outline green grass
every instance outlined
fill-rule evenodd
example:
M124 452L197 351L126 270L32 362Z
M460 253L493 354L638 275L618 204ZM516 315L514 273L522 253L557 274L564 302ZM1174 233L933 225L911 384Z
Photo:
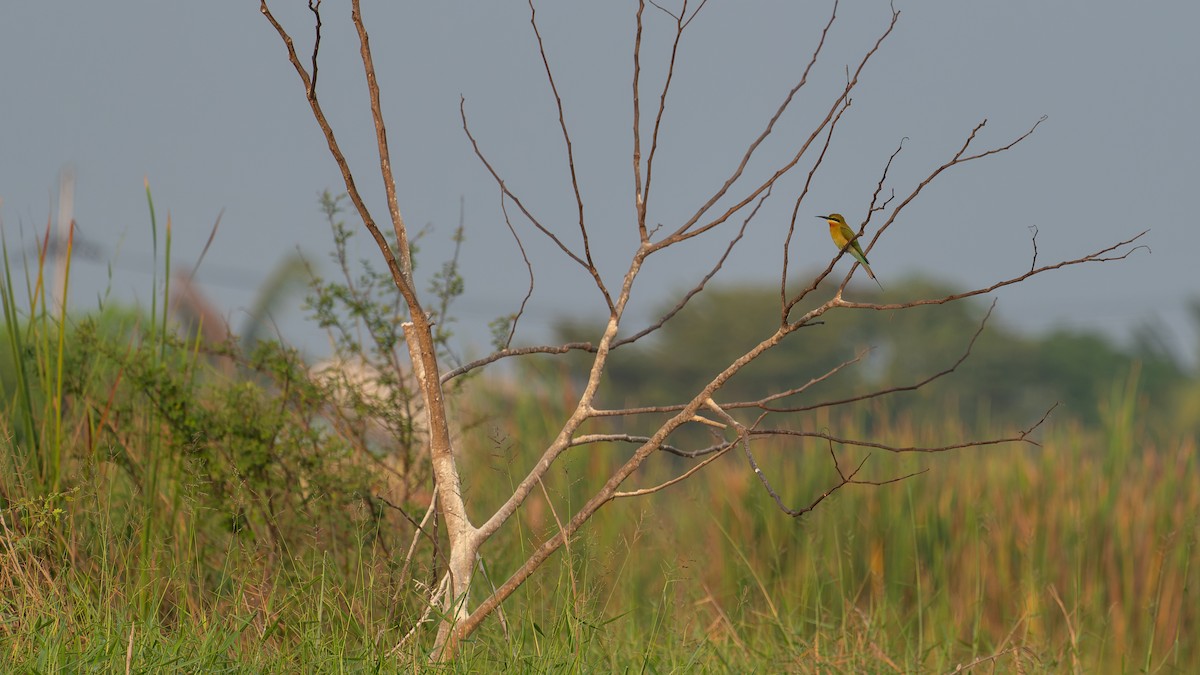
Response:
M1113 385L1096 430L1063 423L1040 431L1043 447L995 446L934 455L872 455L861 477L878 481L925 469L927 473L887 486L848 485L798 521L779 512L738 452L722 457L692 479L647 497L613 501L465 643L459 661L435 669L450 672L933 672L976 662L979 672L1200 672L1200 603L1195 596L1200 528L1200 475L1195 438L1144 429L1135 378ZM321 421L322 391L299 377L294 353L277 348L237 357L172 332L161 297L149 317L119 312L72 318L46 300L40 263L20 297L6 256L3 335L4 415L0 415L0 671L389 672L428 670L433 624L421 625L423 587L436 577L437 561L426 548L402 565L414 528L391 504L419 517L429 497L420 464L390 474L342 428ZM465 494L477 520L503 499L552 435L572 392L566 379L545 375L541 395L504 393L484 378L469 383L464 414L480 422L460 432ZM480 589L501 583L539 542L552 535L632 450L611 444L571 450L503 533L485 547ZM836 477L828 445L772 442L753 446L757 460L788 506L802 506L829 488ZM897 445L943 444L974 434L949 420L894 419L879 405L857 415L819 413L798 423L850 435L868 415L881 440ZM663 454L630 478L630 487L652 486L677 475L688 465ZM843 468L865 459L863 451L834 447Z

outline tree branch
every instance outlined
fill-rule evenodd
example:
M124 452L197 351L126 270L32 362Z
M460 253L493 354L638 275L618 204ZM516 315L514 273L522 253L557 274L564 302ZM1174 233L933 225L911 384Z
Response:
M611 434L590 434L578 436L570 440L570 447L577 447L599 443L609 443L614 442L631 443L642 445L651 441L651 437L619 433ZM726 450L733 445L729 442L724 442L711 446L691 451L683 450L675 446L663 443L658 445L658 450L683 458L692 459L706 456Z
M399 207L395 181L392 168L386 128L383 117L381 99L367 31L361 15L361 0L352 0L352 21L359 37L361 57L367 81L367 87L370 100L370 109L375 129L380 168L385 190L388 207L397 241L402 272L409 286L413 286L412 263L407 231ZM420 307L410 303L410 309L420 312Z
M723 214L695 232L691 230L704 216L728 191L742 175L756 149L771 133L775 124L789 106L795 95L806 83L809 74L824 44L830 27L836 18L837 4L836 1L830 19L799 82L792 88L762 133L751 144L733 173L702 207L669 237L658 244L658 248L708 230L725 221L732 213L741 208L792 168L805 153L813 141L830 122L837 111L844 109L844 103L866 65L894 28L899 17L899 12L893 11L891 20L887 28L860 62L852 78L841 95L833 102L827 115L811 134L791 161L777 171L761 185Z
M843 445L878 449L897 454L917 453L936 454L960 449L1020 442L1039 447L1042 444L1028 437L1043 424L1059 403L1054 403L1038 421L1013 436L968 441L940 446L900 446L872 441L840 437L823 432L805 431L782 429L769 429L755 430L750 433L756 436L780 436L804 438L817 438Z
M585 223L584 206L578 182L571 138L566 125L562 101L553 76L540 32L536 20L536 11L532 0L528 0L530 11L530 23L534 31L547 79L553 94L558 114L558 118L567 154L567 162L578 213L578 223L583 245L586 265L611 312L614 310L612 299L596 267L591 252L588 231Z
M939 175L945 170L955 166L1003 152L1011 149L1032 135L1041 124L1048 118L1044 115L1024 133L1005 145L987 150L973 155L964 156L978 133L987 123L986 118L976 125L970 133L962 146L952 159L937 168L918 185L907 198L897 205L888 219L879 229L863 249L869 254L875 243L894 222L901 211L910 203Z
M1042 117L1025 133L1005 145L969 156L963 156L978 133L986 123L986 119L974 127L960 148L951 159L939 166L917 185L907 198L895 207L891 215L866 245L863 250L868 253L875 243L896 219L900 212L918 196L934 179L948 168L974 160L1007 151L1031 135L1046 118ZM845 252L840 250L830 261L825 269L815 277L812 283L787 301L783 314L787 318L795 306L816 289L823 280L831 273L833 268ZM852 265L851 270L838 288L837 297L839 301L855 269ZM874 208L874 197L871 210L858 231L861 238ZM876 195L880 192L877 186ZM1037 271L1031 271L1030 276Z
M789 413L802 412L859 402L900 392L915 391L938 379L956 371L969 357L977 340L983 332L997 302L993 300L975 332L970 339L964 351L956 361L948 367L912 384L886 388L873 391L866 394L804 406L780 408L774 408L762 405L755 405L765 411L777 413Z
M512 224L505 206L505 195L501 190L500 201L501 208L505 223L517 245L527 270L529 278L529 286L517 312L512 319L510 331L502 349L508 349L515 335L518 323L534 290L534 277L533 268L520 238Z
M618 340L613 345L614 349L623 345L635 342L660 329L691 301L697 295L705 288L707 284L722 268L728 257L738 243L742 240L749 224L770 195L771 189L769 188L744 220L736 235L730 241L716 263L703 278L680 299L676 304L655 322L630 337Z
M732 445L729 445L680 475L657 485L648 488L644 488L626 492L614 492L613 499L643 496L655 493L685 480L701 470L714 461L720 458Z
M835 469L839 477L839 481L812 500L808 505L798 509L789 508L784 504L781 496L774 490L750 453L747 445L745 451L753 470L768 493L776 503L778 508L791 517L798 518L812 511L829 496L848 485L860 485L881 486L905 480L927 472L927 469L881 481L860 480L855 478L869 459L869 454L847 475L842 471L831 442L829 448Z
M537 346L518 348L508 348L498 351L449 371L443 374L441 380L444 384L457 377L476 369L506 358L536 354L562 354L574 351L596 352L597 347L589 342L575 342L554 346Z
M658 5L654 5L676 20L676 29L669 58L667 72L659 98L659 103L651 139L651 147L646 163L646 180L644 190L640 189L640 177L639 180L639 230L643 242L648 242L649 238L645 222L645 214L650 195L653 171L661 125L665 112L667 98L674 75L679 46L685 29L706 4L707 0L702 0L690 18L686 18L688 1L684 0L679 16L673 15ZM641 3L639 3L638 22L639 42L640 44L640 26ZM635 136L635 143L641 142Z
M470 131L465 110L465 98L460 98L460 112L463 128L477 157L492 176L503 193L515 204L534 227L547 237L562 251L571 259L591 274L599 285L611 309L611 300L598 276L598 272L589 262L575 253L552 232L539 221L526 207L520 198L510 190L498 172L482 152L478 143Z
M309 75L297 55L292 38L276 19L269 9L266 0L260 2L260 11L268 20L284 42L289 59L301 80L314 116L325 138L330 151L340 171L349 196L365 226L379 248L396 284L407 301L416 303L417 299L409 278L405 275L392 250L383 236L357 188L353 175L334 132L325 115L317 97ZM316 58L315 50L312 57Z
M636 27L633 54L633 67L632 90L633 121L632 126L634 186L635 208L639 232L639 239L644 245L649 239L649 235L646 225L646 209L641 170L641 139L640 126L641 122L640 99L640 82L641 70L640 57L642 40L643 24L642 18L645 7L645 0L639 0L638 9L635 17Z
M807 175L803 188L795 201L783 247L780 280L781 306L781 324L786 323L790 308L786 300L786 290L790 253L790 246L795 230L798 215L800 207L808 193L813 179L816 173L821 166L830 146L837 123L840 119L842 112L850 106L851 101L847 99L846 104L829 125L829 130L821 150ZM834 261L835 263L846 252L842 250Z
M847 301L839 297L833 301L835 306L860 309L889 310L904 309L920 306L944 304L966 298L989 293L995 290L1018 283L1042 273L1075 265L1097 262L1111 262L1125 259L1134 252L1143 248L1149 251L1149 247L1142 245L1136 246L1119 255L1107 255L1138 240L1150 231L1146 229L1131 238L1082 257L1036 268L1019 276L997 282L989 286L938 298L917 300L900 303L868 303Z

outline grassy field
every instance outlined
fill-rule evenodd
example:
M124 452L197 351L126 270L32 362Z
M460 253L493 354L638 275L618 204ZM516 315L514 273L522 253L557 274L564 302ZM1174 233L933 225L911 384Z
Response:
M864 470L877 480L925 468L924 475L884 487L848 486L798 522L778 512L740 455L728 454L691 481L650 497L613 503L504 608L504 622L494 620L469 643L454 671L513 670L934 672L976 662L981 672L1193 672L1200 667L1200 604L1195 597L1200 479L1193 440L1147 442L1133 424L1130 407L1117 400L1106 432L1051 427L1041 449L1003 446L932 456L872 456ZM16 473L6 473L0 576L0 666L34 672L168 668L199 671L408 670L420 663L429 635L390 655L413 618L398 611L410 580L396 579L395 555L352 508L338 516L360 536L338 541L315 534L282 557L258 540L214 534L204 505L182 489L170 523L148 514L101 463L67 463L59 493L38 496ZM491 581L498 584L533 543L548 535L624 455L623 448L572 456L521 515L521 531L497 541L484 560ZM532 401L484 424L490 442L465 452L468 495L482 506L500 499L535 447L515 439L537 439L550 423L543 405ZM827 447L759 447L755 455L788 504L799 505L827 489L835 475ZM965 432L948 425L895 423L883 435L904 444L954 438ZM635 478L647 486L680 470L666 458Z
M730 452L687 481L649 496L612 502L470 639L446 672L949 672L1200 672L1200 600L1196 599L1200 497L1196 438L1143 428L1145 408L1133 381L1113 383L1095 429L1053 421L1036 433L1041 446L997 445L939 454L895 455L832 447L842 468L866 461L861 478L880 481L922 470L924 474L883 486L848 485L798 521L780 512L739 453ZM431 624L419 624L425 586L437 578L438 561L429 546L405 563L416 519L428 501L427 465L409 443L412 427L392 428L386 456L367 444L362 425L328 415L330 391L312 383L294 351L267 348L239 357L175 334L160 302L148 312L69 318L46 301L40 274L20 298L7 265L0 356L5 412L0 419L0 668L4 672L409 672L430 669ZM495 394L495 383L473 379L460 441L465 495L477 519L502 500L551 437L572 394L566 382L547 377L539 395ZM630 448L611 444L569 452L505 531L485 547L480 588L503 581L628 455ZM813 442L755 444L755 458L789 507L806 505L836 483L831 447ZM894 419L881 403L844 417L822 412L801 421L807 428L873 435L896 446L939 445L981 435L953 419ZM629 482L643 488L676 476L687 466L666 455L649 462Z

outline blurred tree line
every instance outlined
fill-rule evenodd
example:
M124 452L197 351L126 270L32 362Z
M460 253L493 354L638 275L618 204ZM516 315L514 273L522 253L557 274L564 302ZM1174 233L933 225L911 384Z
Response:
M881 398L892 417L907 416L919 420L953 415L972 425L1031 423L1057 401L1054 419L1097 425L1115 389L1135 385L1140 421L1164 430L1200 432L1200 381L1194 368L1172 348L1162 325L1146 324L1137 329L1128 345L1119 345L1099 333L1063 328L1041 335L1022 334L993 313L967 359L953 372L917 390L897 393ZM974 299L898 312L843 310L827 313L820 324L805 328L732 379L720 397L724 401L755 399L754 392L778 392L801 385L865 351L864 359L788 400L791 406L837 400L874 390L915 384L952 366L963 355L989 308L988 300ZM713 286L695 299L651 339L616 350L603 391L607 405L682 403L725 365L769 334L779 320L779 289L762 286ZM874 294L882 301L949 295L956 289L928 279L912 278L889 285L887 294ZM590 339L598 331L584 322L564 319L555 328L563 341ZM1200 299L1188 305L1194 324L1200 329Z

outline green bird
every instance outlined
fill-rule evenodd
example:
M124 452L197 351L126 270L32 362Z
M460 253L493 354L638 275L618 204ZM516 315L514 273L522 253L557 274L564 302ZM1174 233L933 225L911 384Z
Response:
M830 229L830 236L839 249L845 250L859 262L873 281L883 290L882 286L875 277L856 235L846 222L843 216L837 213L832 213L826 216L816 216L827 221Z

